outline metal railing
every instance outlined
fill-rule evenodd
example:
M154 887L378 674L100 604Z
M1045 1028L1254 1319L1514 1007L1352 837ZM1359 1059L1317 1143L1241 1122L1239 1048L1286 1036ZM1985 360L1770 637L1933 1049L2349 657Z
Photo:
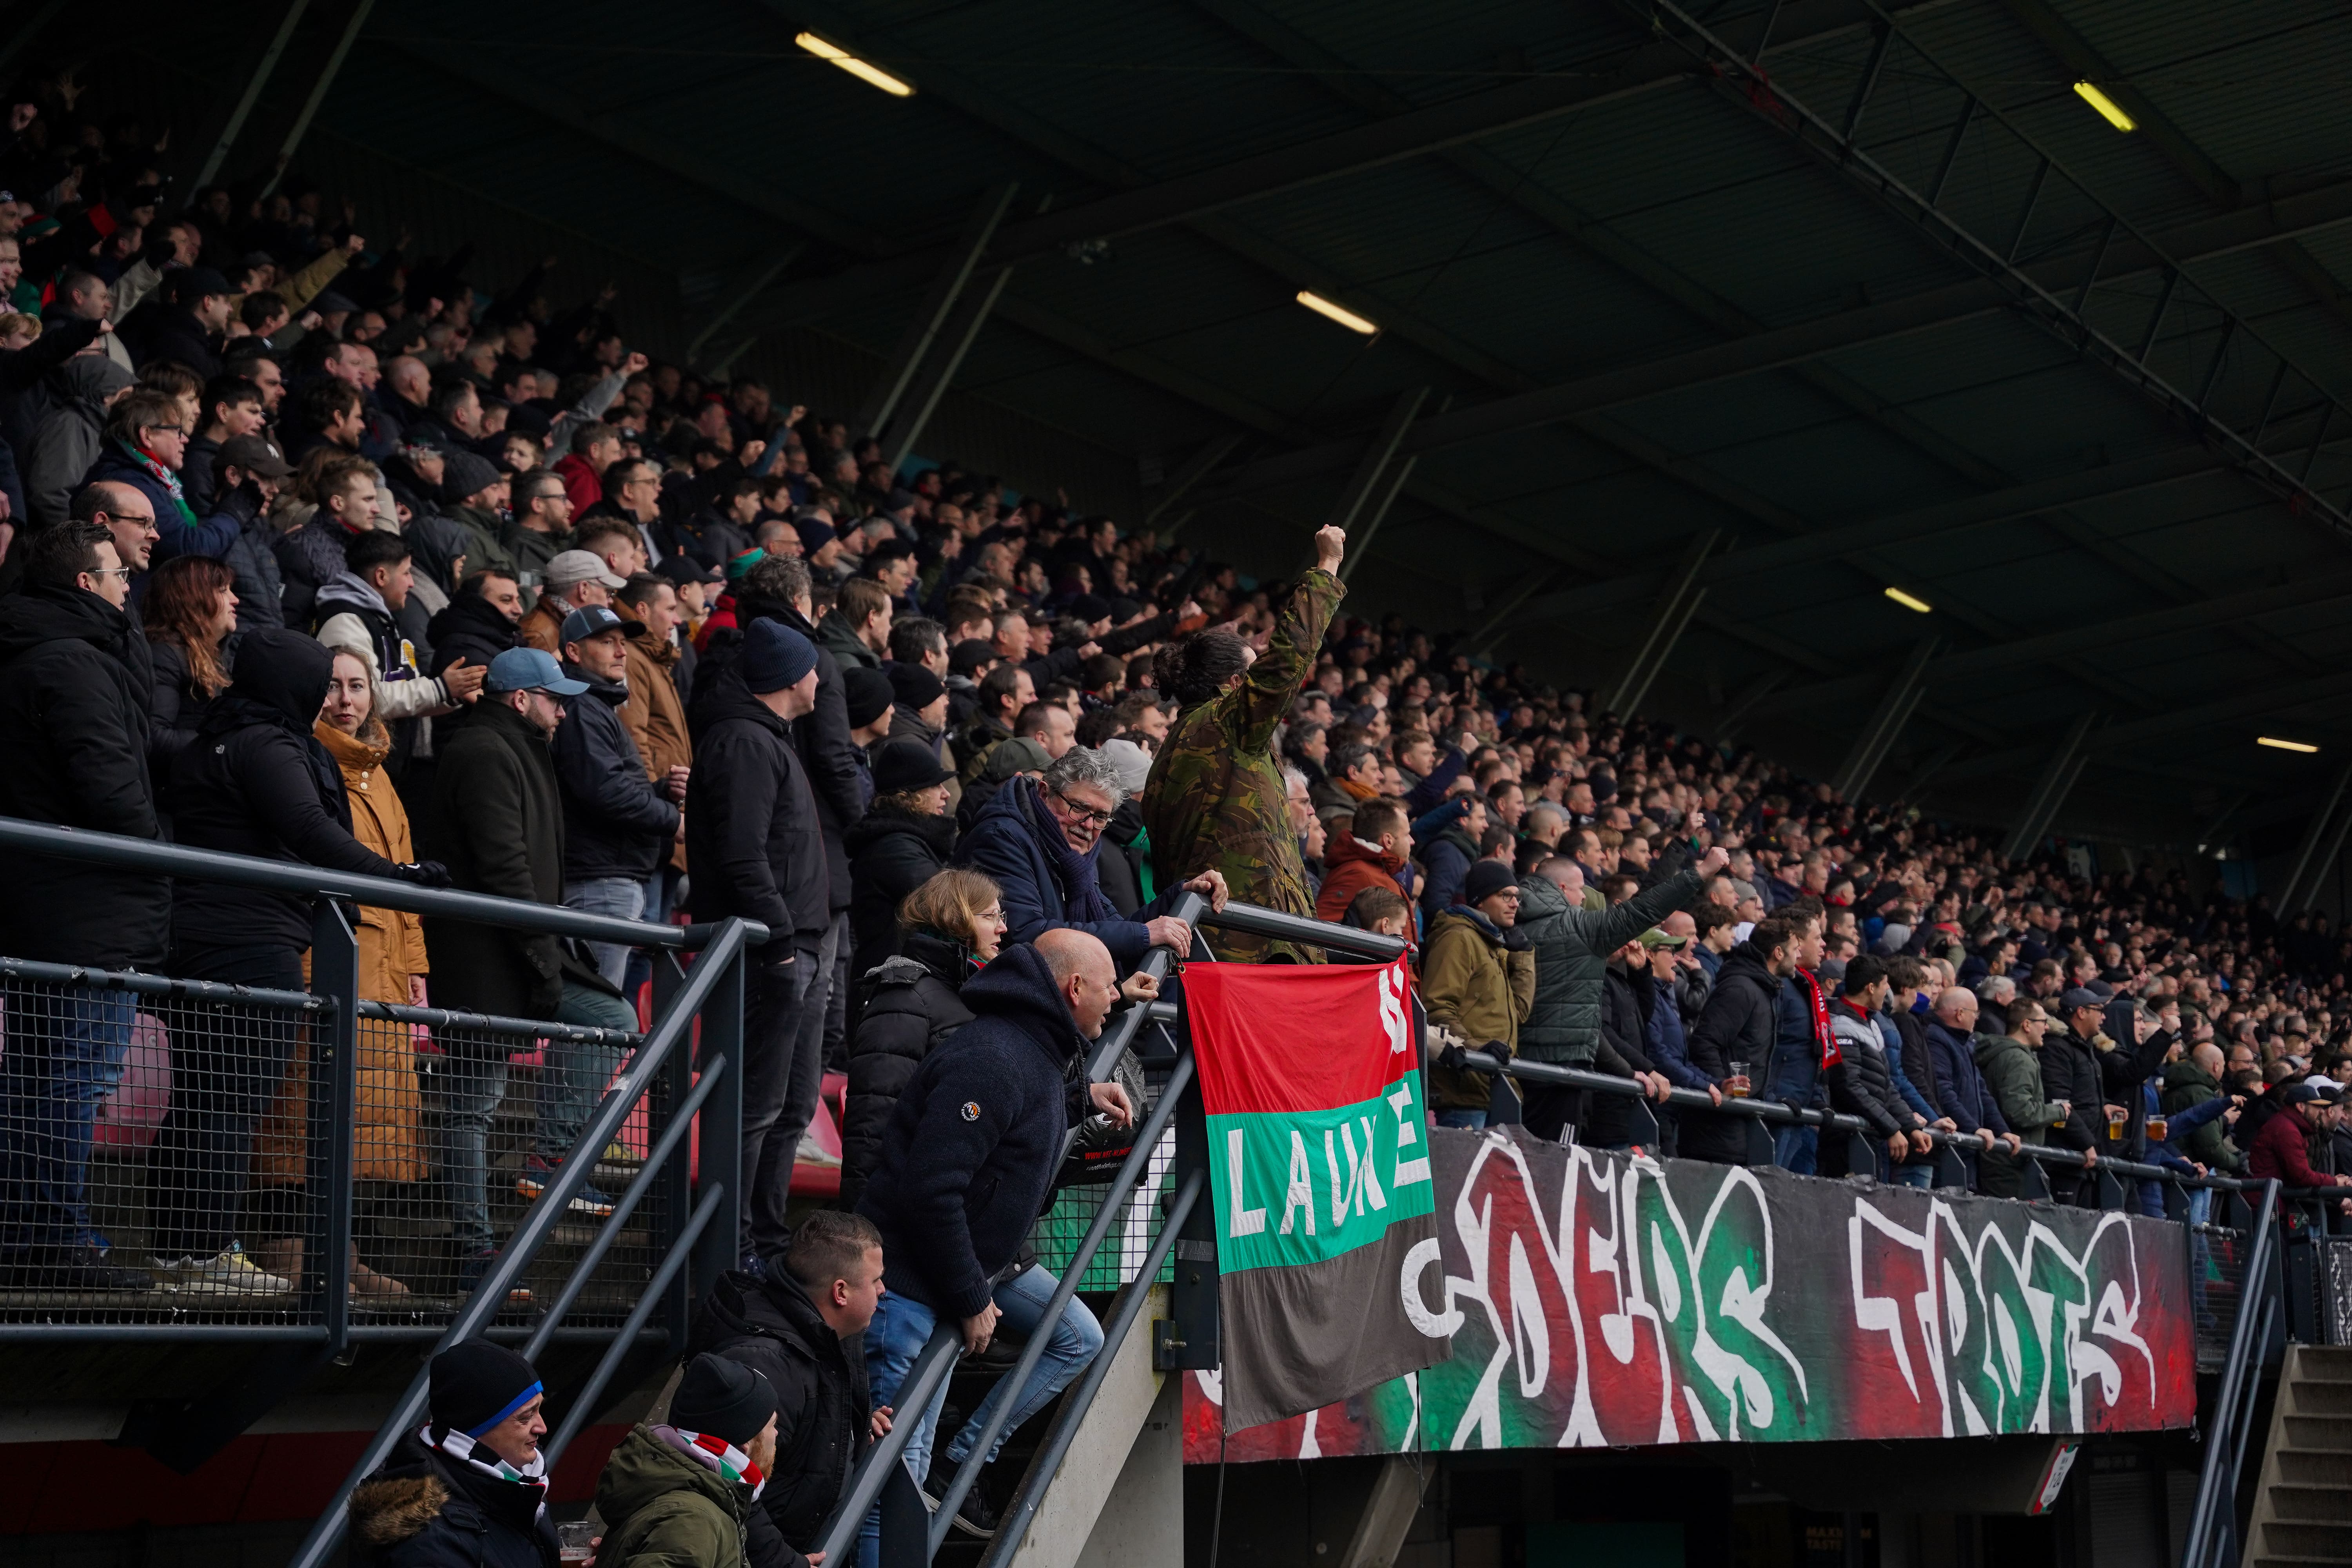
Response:
M682 1346L693 1295L731 1264L740 1225L740 1073L746 954L769 934L759 922L737 920L682 928L112 836L0 818L0 846L66 860L301 895L315 900L309 992L280 991L18 961L0 961L0 982L117 990L187 1005L273 1007L299 1017L309 1033L307 1187L320 1215L295 1319L274 1322L0 1323L0 1340L59 1338L291 1341L299 1353L281 1363L268 1397L287 1394L358 1339L435 1339L436 1350L492 1330L515 1288L562 1226L635 1113L646 1108L649 1148L598 1227L527 1329L498 1331L534 1357L559 1338L610 1341L600 1363L572 1400L549 1447L551 1460L580 1430L624 1360L666 1308L668 1342ZM584 1043L633 1050L473 1289L445 1323L353 1324L350 1299L359 1024L364 1019L404 1029ZM361 999L357 939L347 903L521 931L621 943L653 951L655 1023L646 1034ZM583 1331L565 1327L598 1269L623 1242L629 1219L656 1206L664 1215L657 1260L618 1325ZM301 1568L317 1568L340 1544L349 1494L422 1416L428 1377L421 1369L293 1560ZM247 1391L213 1422L231 1436L268 1407ZM683 1209L690 1181L689 1131L698 1129L705 1175L690 1215Z
M2205 1433L2205 1452L2183 1552L2182 1568L2227 1568L2238 1561L2236 1498L2257 1404L2261 1365L2268 1359L2281 1300L2275 1286L2279 1184L2265 1181L2252 1222L2252 1238L2242 1277L2242 1294L2228 1355ZM2259 1308L2243 1296L2246 1290L2260 1290Z

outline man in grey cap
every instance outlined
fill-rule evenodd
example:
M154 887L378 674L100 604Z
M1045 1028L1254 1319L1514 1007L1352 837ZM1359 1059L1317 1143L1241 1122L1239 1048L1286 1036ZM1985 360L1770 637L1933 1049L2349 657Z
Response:
M563 622L573 611L596 606L610 607L613 594L626 586L626 579L613 573L601 557L586 550L566 550L556 553L548 561L539 600L517 628L527 645L554 655L562 648Z
M2063 994L2056 1012L2066 1026L2048 1035L2040 1056L2048 1099L2070 1102L2068 1118L2052 1129L2052 1143L2091 1153L2122 1153L2121 1139L2108 1140L2109 1121L2118 1113L2128 1119L2127 1107L2110 1103L2101 1067L2100 1024L2106 999L2081 987ZM2048 1172L2055 1198L2063 1202L2074 1202L2080 1185L2080 1173L2070 1167L2051 1167Z
M550 752L549 740L565 721L563 700L587 692L587 683L566 678L551 655L519 647L492 658L479 700L437 736L439 755L421 836L460 889L552 905L564 901L565 827L562 795ZM635 1029L635 1015L597 969L583 945L568 939L429 916L424 923L437 1003L455 1009L494 1016L550 1019L620 1033ZM496 1251L487 1195L488 1123L505 1089L511 1037L436 1031L445 1056L434 1078L434 1106L440 1112L463 1287L478 1282ZM534 1146L515 1184L522 1197L534 1200L545 1190L621 1057L619 1046L551 1036L541 1077ZM599 1217L613 1212L609 1195L583 1187L569 1205L575 1213Z

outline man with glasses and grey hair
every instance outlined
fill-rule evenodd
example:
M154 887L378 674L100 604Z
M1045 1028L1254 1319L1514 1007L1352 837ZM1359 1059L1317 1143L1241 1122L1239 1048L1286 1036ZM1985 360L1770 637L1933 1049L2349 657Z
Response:
M1166 946L1183 955L1191 951L1190 924L1166 912L1183 890L1200 891L1222 909L1227 890L1222 874L1211 869L1160 895L1129 918L1121 916L1098 884L1097 868L1102 833L1125 796L1116 765L1098 751L1076 746L1053 761L1038 780L1018 775L1008 780L982 810L958 847L955 862L986 873L999 883L1011 942L1029 943L1049 930L1069 929L1087 932L1101 940L1123 971L1134 968L1152 946Z

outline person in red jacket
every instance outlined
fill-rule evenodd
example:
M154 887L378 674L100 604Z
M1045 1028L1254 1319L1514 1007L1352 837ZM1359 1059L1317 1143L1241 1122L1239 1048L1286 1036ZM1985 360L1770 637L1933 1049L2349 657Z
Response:
M2286 1189L2352 1185L2352 1175L2321 1173L2311 1166L2306 1145L2309 1133L2323 1125L2334 1103L2333 1086L2308 1079L2280 1089L2286 1106L2263 1125L2248 1155L2247 1173L2256 1180L2275 1178ZM2339 1205L2344 1212L2352 1215L2352 1198Z
M1337 922L1342 920L1357 894L1373 887L1403 895L1396 878L1404 866L1410 840L1404 805L1393 798L1379 797L1360 804L1349 828L1334 834L1325 851L1326 874L1317 900L1316 919Z

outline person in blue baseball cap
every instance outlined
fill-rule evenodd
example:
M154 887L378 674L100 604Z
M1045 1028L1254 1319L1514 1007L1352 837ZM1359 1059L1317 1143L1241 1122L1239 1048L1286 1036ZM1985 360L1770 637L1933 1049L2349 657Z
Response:
M550 741L566 722L565 701L589 692L589 683L567 676L550 654L526 646L509 649L490 660L480 698L440 741L424 833L460 889L552 905L564 903L565 808ZM637 1015L575 940L429 916L424 922L437 1004L470 1013L562 1021L621 1034L635 1031ZM435 1034L444 1052L429 1095L444 1126L444 1165L460 1259L458 1284L471 1290L490 1266L497 1247L488 1201L488 1121L505 1089L511 1038L450 1027ZM619 1047L566 1036L549 1037L543 1058L532 1143L515 1184L520 1196L535 1202L562 1180L564 1159L618 1061ZM565 1200L572 1215L610 1215L613 1199L582 1184Z

